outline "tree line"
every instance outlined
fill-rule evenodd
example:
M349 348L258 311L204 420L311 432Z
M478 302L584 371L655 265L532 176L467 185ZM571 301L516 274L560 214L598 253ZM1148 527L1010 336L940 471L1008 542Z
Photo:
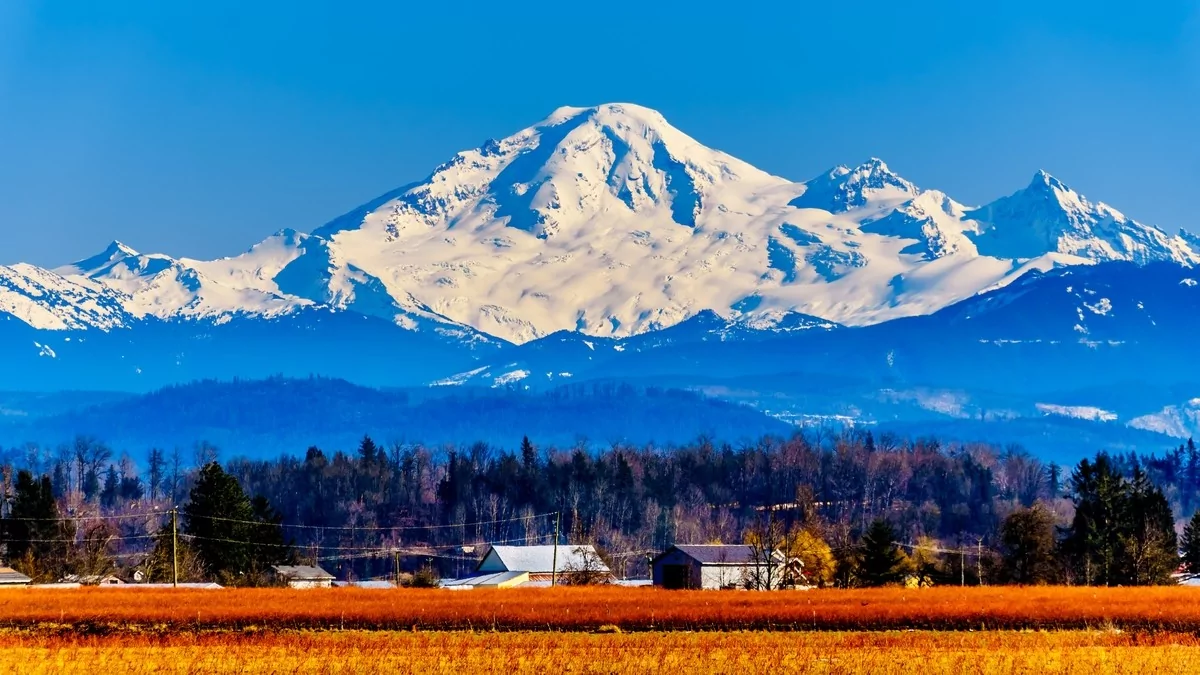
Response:
M161 579L164 520L113 519L178 507L187 577L259 584L268 565L291 560L319 562L342 577L369 577L432 566L447 575L467 572L482 543L550 543L558 520L561 543L595 543L619 576L647 576L647 558L675 543L747 543L778 549L803 562L808 582L852 586L897 583L1062 583L1099 585L1168 583L1181 564L1200 572L1200 519L1180 529L1200 504L1200 454L1192 442L1158 455L1099 454L1067 469L1041 461L1019 448L901 438L858 429L805 428L786 438L768 437L736 446L703 438L680 446L540 447L526 437L512 450L482 444L442 446L396 443L384 446L365 436L351 451L310 448L301 456L220 461L218 448L199 442L186 451L151 449L140 464L91 438L77 438L70 453L50 453L25 447L4 452L4 558L13 565L55 560L81 568L134 560ZM26 520L34 512L47 521Z

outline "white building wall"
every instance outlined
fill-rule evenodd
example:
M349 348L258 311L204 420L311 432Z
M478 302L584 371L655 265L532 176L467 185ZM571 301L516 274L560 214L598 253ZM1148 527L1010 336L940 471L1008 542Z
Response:
M727 588L731 586L740 586L743 579L743 571L741 567L734 565L702 565L701 570L701 588L707 590L717 590Z
M288 582L289 587L295 589L332 588L332 580L293 580Z

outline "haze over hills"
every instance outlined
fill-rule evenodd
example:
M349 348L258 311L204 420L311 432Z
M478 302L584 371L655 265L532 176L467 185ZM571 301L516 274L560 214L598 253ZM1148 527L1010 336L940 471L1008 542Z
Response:
M422 180L392 191L306 234L292 229L276 233L240 255L209 261L145 254L117 241L95 256L50 270L27 265L0 266L0 346L8 359L0 388L18 390L84 389L141 391L201 378L329 375L372 386L469 385L539 389L588 378L674 378L677 385L701 389L711 378L800 373L861 377L856 393L818 404L809 398L775 414L878 422L911 419L921 400L966 400L963 410L989 409L1000 396L1017 416L1081 416L1093 404L1044 401L1044 394L1107 386L1132 378L1164 389L1200 380L1189 359L1198 291L1190 267L1200 261L1200 238L1139 223L1102 202L1093 202L1042 170L1024 188L982 206L964 205L938 190L918 187L878 159L832 169L803 183L777 177L697 142L650 109L628 103L560 109L528 129L459 153ZM1093 420L1178 435L1192 432L1196 391L1171 401L1151 396ZM764 409L787 395L787 385L769 385L740 398ZM972 418L941 408L946 419Z

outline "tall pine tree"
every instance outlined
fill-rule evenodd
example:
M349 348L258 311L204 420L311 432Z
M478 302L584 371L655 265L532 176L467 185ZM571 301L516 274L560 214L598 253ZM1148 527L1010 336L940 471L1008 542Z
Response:
M901 583L906 575L912 571L908 558L896 544L897 535L892 525L883 519L875 519L862 537L862 557L857 576L861 584L868 586L882 586L890 584Z

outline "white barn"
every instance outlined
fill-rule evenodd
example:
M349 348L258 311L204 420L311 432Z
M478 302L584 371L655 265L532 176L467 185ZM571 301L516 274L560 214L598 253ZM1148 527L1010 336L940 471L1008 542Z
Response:
M597 580L612 581L612 573L592 545L566 545L506 546L493 546L479 563L472 575L458 579L443 580L440 585L444 588L460 589L477 588L503 588L549 586L555 578L560 584L566 580L566 575L585 573Z

